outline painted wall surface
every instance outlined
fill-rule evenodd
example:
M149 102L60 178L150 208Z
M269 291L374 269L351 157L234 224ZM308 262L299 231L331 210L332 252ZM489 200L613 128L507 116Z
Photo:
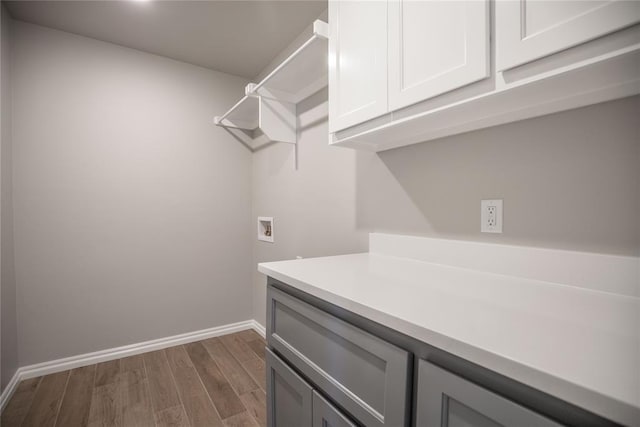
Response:
M243 79L118 46L16 21L14 26L13 127L14 212L19 354L20 366L251 319L251 230L251 153L224 130L212 125L212 117L232 105L247 82Z
M640 108L640 97L633 97L477 131L379 153L357 152L327 145L327 97L325 90L299 104L299 170L294 170L292 164L293 149L285 145L270 146L253 155L253 218L259 215L275 217L275 244L254 241L254 263L291 258L330 255L367 250L366 234L373 231L636 256L640 256L640 123L637 119ZM504 198L504 233L480 234L480 199ZM254 319L265 322L265 276L254 271Z
M264 325L266 313L266 277L257 271L257 263L278 260L342 254L367 251L369 230L358 225L356 201L358 197L356 160L360 155L355 151L327 147L327 95L326 89L298 104L298 169L295 168L295 148L288 144L275 144L253 153L253 213L254 221L260 216L274 216L274 243L258 241L257 236L253 236L255 263L253 289L254 318Z
M10 41L12 21L4 6L0 4L1 21L0 28L1 60L0 58L1 102L0 110L1 114L0 180L0 309L1 340L0 350L0 370L1 374L0 389L4 389L18 368L16 296L16 287L14 269L13 246L13 214L12 191L12 152L11 129L11 91L10 78L11 74L10 59Z

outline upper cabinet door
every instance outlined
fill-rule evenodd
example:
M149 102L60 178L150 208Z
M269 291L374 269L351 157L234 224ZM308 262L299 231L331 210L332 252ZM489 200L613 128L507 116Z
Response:
M490 73L489 24L489 0L456 1L446 0L425 1L421 0L390 0L388 4L389 10L389 110L395 110L458 88L488 77Z
M387 3L383 1L349 1L331 0L329 4L329 25L330 29L329 50L329 131L334 132L364 122L387 112Z
M629 26L640 21L640 2L636 0L563 0L544 1L540 0L497 0L496 5L497 67L499 71L507 69L532 61Z

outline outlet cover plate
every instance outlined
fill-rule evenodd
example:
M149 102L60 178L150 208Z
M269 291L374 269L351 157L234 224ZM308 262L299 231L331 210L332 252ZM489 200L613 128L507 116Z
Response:
M494 199L490 200L481 200L481 232L486 233L502 233L503 227L503 200L499 199Z

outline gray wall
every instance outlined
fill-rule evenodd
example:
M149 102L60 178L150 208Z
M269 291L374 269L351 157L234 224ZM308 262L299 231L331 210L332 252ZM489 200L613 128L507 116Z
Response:
M14 269L13 246L13 219L12 186L11 99L10 72L10 32L12 23L4 5L0 5L1 21L0 35L1 39L0 79L1 83L1 123L0 168L0 268L0 316L1 332L0 370L1 374L0 389L3 390L14 374L18 367L16 300L16 287Z
M259 216L274 216L274 243L257 241L256 234L252 236L254 247L254 263L294 258L298 256L306 257L323 256L366 251L368 244L368 230L358 225L356 202L358 198L357 177L357 161L359 154L352 150L328 147L326 91L322 91L298 104L298 170L295 169L295 148L289 144L274 144L254 153L253 162L253 221ZM266 305L266 278L254 268L253 292L254 318L264 325Z
M634 97L450 137L380 153L357 152L327 145L327 96L324 90L298 106L300 124L299 147L300 167L296 172L292 165L293 148L283 144L268 147L253 155L253 218L259 215L275 217L275 244L259 242L253 237L255 262L366 251L368 232L374 231L638 256L640 249L640 97ZM504 198L504 234L480 234L480 199ZM254 272L254 318L262 323L265 319L265 276Z
M379 157L360 157L356 166L358 170L358 226L383 231L396 231L440 237L623 255L640 255L640 123L637 118L640 111L640 96L624 99L460 135L381 153ZM504 234L479 233L480 199L504 198Z
M247 82L243 79L118 46L16 21L14 26L13 123L14 216L19 352L20 366L251 319L251 237L251 153L222 129L212 125L212 117L232 105Z

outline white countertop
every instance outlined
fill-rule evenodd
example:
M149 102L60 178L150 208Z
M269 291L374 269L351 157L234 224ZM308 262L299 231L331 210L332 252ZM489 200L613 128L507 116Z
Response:
M359 254L265 263L259 264L259 271L303 291L357 314L555 396L626 425L640 425L640 298L611 293L391 256L365 253Z

